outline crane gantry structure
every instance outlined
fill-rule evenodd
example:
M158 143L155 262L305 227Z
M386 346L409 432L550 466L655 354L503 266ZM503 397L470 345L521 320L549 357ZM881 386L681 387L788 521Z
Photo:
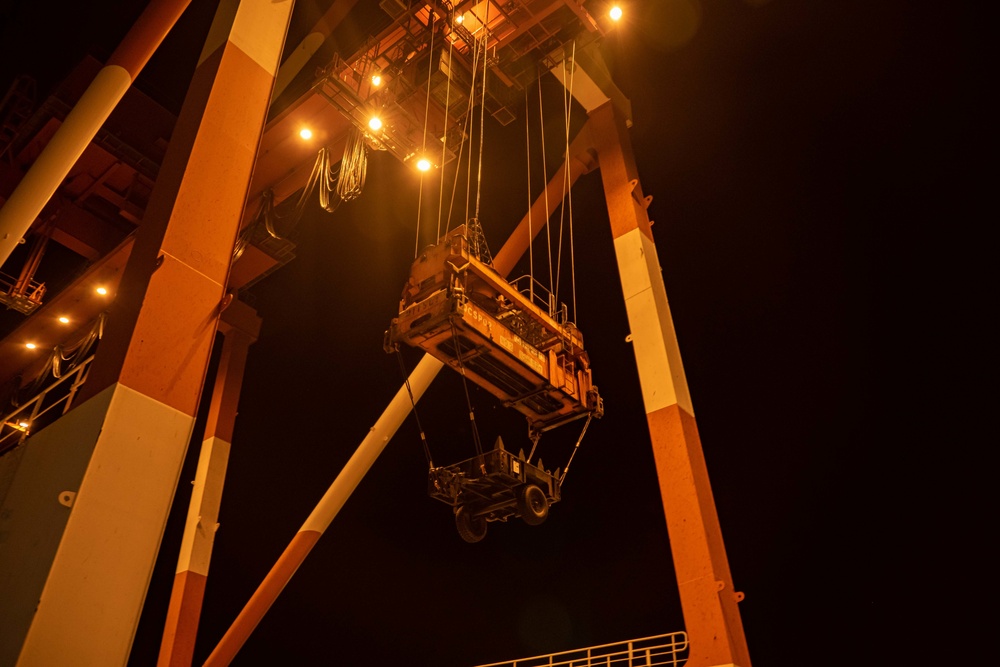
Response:
M567 149L567 157L493 261L497 274L506 276L547 221L545 199L557 200L583 173L600 169L690 647L689 666L751 665L729 567L646 208L628 132L631 121L628 101L611 80L596 48L608 26L580 0L535 0L408 3L384 0L387 24L349 56L326 57L321 46L355 3L334 3L307 38L281 56L293 2L256 0L221 2L162 162L152 171L126 149L101 140L100 127L141 67L142 58L128 60L153 31L162 37L187 3L153 0L116 59L101 71L79 105L44 135L54 156L23 178L30 187L16 189L0 210L1 232L19 237L28 231L54 191L74 186L76 207L96 196L118 204L110 220L69 208L45 220L49 236L86 250L115 295L102 340L70 410L44 428L33 428L0 458L5 475L3 522L12 537L0 549L0 571L7 596L0 660L16 664L122 664L126 662L194 423L217 331L225 334L160 657L161 665L191 664L247 351L258 334L261 320L237 293L293 258L294 243L254 227L260 200L286 201L310 182L314 162L307 147L292 137L307 125L334 155L354 132L408 164L427 149L427 134L442 165L452 159L465 134L461 119L475 105L501 123L511 122L519 91L548 71L564 82L563 62L574 71L573 95L589 118ZM442 364L428 359L417 366L412 399L403 390L301 529L208 663L227 665L405 417ZM119 224L137 200L116 200L109 184L117 170L129 170L147 186L135 224L124 232ZM82 183L79 157L94 164L113 156L104 178ZM4 342L3 372L18 371L13 339ZM76 300L81 318L100 309L72 295L77 286L52 299ZM63 503L58 514L41 506L57 494ZM374 109L384 114L380 129L367 124ZM490 73L475 87L477 66ZM13 151L29 167L34 155ZM96 235L89 219L109 231ZM32 284L29 270L17 285Z

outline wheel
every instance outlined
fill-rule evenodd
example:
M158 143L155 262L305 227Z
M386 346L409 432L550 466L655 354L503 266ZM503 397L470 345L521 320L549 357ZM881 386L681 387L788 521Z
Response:
M519 490L517 502L518 510L524 521L530 525L539 525L545 521L549 512L549 503L545 494L541 488L533 484L529 484L524 486Z
M461 506L456 513L455 518L457 530L461 538L468 543L475 543L480 541L485 537L487 530L487 522L484 516L476 517L471 514L465 506Z

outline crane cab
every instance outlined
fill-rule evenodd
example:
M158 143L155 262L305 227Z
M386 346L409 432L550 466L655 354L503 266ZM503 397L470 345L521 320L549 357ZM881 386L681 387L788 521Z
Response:
M525 415L532 430L540 433L587 415L603 416L603 404L593 380L581 333L565 316L565 309L553 315L553 307L543 309L532 300L532 291L508 282L476 254L467 226L461 225L440 239L438 243L426 249L413 263L400 301L399 312L386 334L387 349L392 351L399 342L421 349L455 369L511 407Z

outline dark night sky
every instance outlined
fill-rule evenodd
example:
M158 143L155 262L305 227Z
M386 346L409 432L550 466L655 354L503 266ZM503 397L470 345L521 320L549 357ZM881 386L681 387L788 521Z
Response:
M836 665L877 649L877 623L892 623L901 592L921 565L887 555L897 545L915 546L918 521L941 521L943 510L920 493L928 449L942 442L942 419L958 392L927 392L930 375L954 377L935 353L927 318L948 318L958 310L941 275L957 269L943 228L977 214L975 162L984 142L984 44L971 11L952 3L773 0L637 0L605 49L616 80L634 104L632 139L645 193L655 196L650 213L736 587L747 593L740 610L755 665ZM543 527L493 523L485 542L467 546L455 532L449 508L426 497L426 466L412 419L404 425L239 655L235 664L470 665L683 629L683 623L614 260L598 174L594 172L574 189L578 315L608 414L592 426L558 503ZM393 316L413 251L418 181L389 155L371 155L365 193L333 214L310 213L299 228L298 259L251 290L265 325L249 359L196 655L199 663L211 650L401 383L397 361L382 352L382 334ZM3 27L24 26L3 57L10 68L55 78L89 47L106 57L130 21L102 24L79 7L57 17L49 37L25 42L23 35L43 34L34 7L4 4ZM527 207L523 108L515 124L488 127L481 219L495 251ZM437 461L472 455L458 376L443 372L419 407ZM154 663L189 491L182 483L130 664ZM139 83L176 104L175 59L196 58L204 23L212 14L199 5ZM501 432L511 450L525 445L523 420L476 391L477 419L486 442ZM564 441L542 452L551 468L564 456ZM104 0L100 5L135 16L127 2ZM549 139L558 135L560 109L552 105ZM937 554L939 537L920 544L924 558Z

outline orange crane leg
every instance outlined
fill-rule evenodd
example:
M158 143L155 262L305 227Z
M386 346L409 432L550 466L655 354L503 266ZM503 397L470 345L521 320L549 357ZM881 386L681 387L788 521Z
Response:
M610 102L592 111L590 117L608 208L617 260L645 406L685 623L690 642L689 667L751 666L738 605L743 594L735 593L707 470L646 209L649 202L642 194L624 119Z
M222 1L187 96L109 316L109 324L77 406L58 422L79 448L92 450L20 654L19 665L126 663L190 437L223 302L237 234L293 0Z

